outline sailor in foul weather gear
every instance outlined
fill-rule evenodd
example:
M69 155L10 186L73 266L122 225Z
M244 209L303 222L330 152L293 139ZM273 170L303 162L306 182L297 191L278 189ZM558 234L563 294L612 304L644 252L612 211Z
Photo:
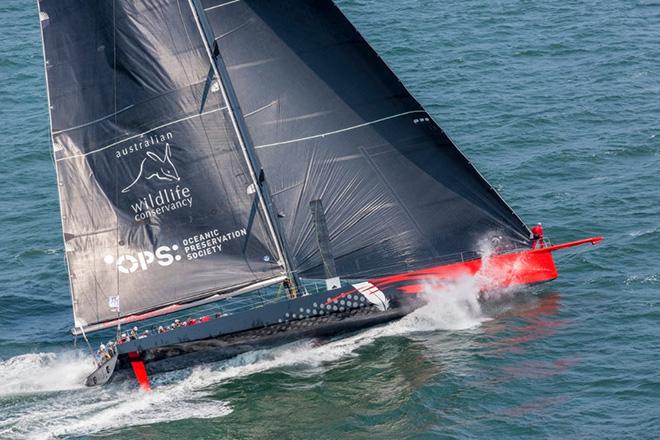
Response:
M538 248L540 248L544 246L543 238L544 233L543 228L541 223L540 222L531 229L532 237L533 241L532 242L532 247L533 249Z
M100 344L98 352L97 350L98 360L99 362L103 362L112 358L112 354L107 350L105 344Z

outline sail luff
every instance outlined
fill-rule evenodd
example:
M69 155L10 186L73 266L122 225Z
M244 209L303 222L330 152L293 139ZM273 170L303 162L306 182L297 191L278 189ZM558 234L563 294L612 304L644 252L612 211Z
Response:
M271 232L284 267L293 284L294 289L298 290L298 282L293 270L293 266L281 228L277 219L277 214L273 212L273 205L267 183L261 178L262 168L258 177L255 168L259 163L257 157L254 153L250 135L240 111L240 107L217 45L206 19L204 11L198 0L188 0L191 9L199 32L204 44L209 61L215 74L224 99L229 109L229 114L252 178L254 185L262 206L268 226ZM213 41L213 49L209 42Z
M72 311L75 327L82 327L76 315L74 306L75 298L68 256L65 233L65 228L63 215L62 190L57 162L54 153L55 144L52 111L51 96L49 87L46 49L44 35L44 27L42 21L47 20L47 16L41 9L40 1L36 0L40 23L40 32L44 70L44 76L46 87L46 93L48 109L49 123L49 130L51 145L51 157L55 171L57 187L58 201L60 209L60 222L62 233L62 241L64 249L64 259L66 267L70 294L72 303Z

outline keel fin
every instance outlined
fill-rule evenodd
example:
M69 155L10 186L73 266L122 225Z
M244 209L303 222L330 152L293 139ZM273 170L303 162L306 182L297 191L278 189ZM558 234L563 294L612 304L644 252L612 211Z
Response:
M132 369L139 384L141 389L144 391L150 391L151 389L147 372L143 361L140 356L138 352L130 352L129 355L130 360Z

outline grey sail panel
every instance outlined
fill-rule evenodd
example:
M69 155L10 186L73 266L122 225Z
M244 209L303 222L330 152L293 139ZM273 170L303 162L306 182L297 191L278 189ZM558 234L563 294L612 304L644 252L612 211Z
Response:
M304 276L323 276L323 266L310 209L312 200L322 200L338 274L344 277L372 277L426 267L460 257L459 253L475 251L485 237L500 236L505 246L528 245L528 228L482 177L330 0L201 0L236 94L253 146L264 170L297 271Z
M66 252L77 328L200 298L218 292L229 291L280 276L279 255L264 220L263 211L255 195L254 186L220 93L186 0L159 0L92 2L85 0L43 0L39 1L49 97L55 166L57 171ZM120 297L120 314L110 308L109 298Z

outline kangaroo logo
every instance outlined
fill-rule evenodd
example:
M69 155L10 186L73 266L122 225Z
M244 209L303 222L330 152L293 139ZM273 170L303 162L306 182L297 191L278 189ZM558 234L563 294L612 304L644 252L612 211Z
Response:
M169 143L166 143L165 150L165 154L162 160L157 154L150 152L146 152L147 156L141 161L140 170L134 181L122 190L122 193L126 193L142 178L149 180L155 178L159 180L170 182L180 181L180 178L176 169L171 161L171 152Z

